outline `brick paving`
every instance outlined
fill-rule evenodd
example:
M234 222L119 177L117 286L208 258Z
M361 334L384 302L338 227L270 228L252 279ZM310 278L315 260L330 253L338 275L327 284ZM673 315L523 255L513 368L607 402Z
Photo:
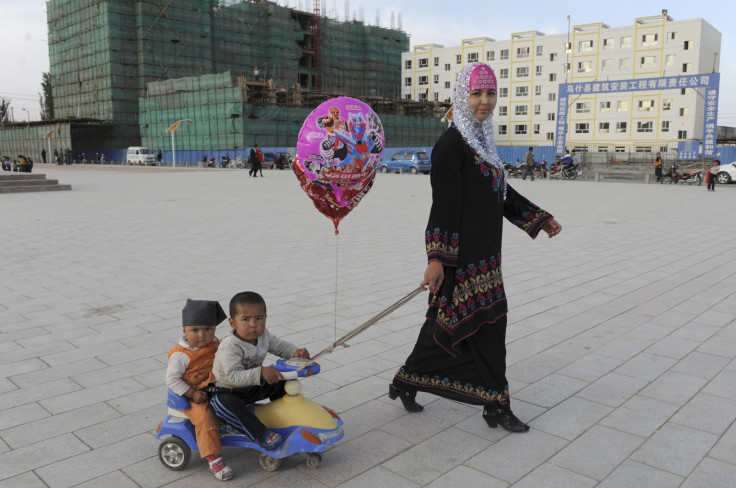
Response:
M301 457L288 458L276 473L260 469L256 452L227 448L224 455L236 473L230 485L241 487L552 487L732 487L736 474L736 277L733 273L736 229L726 217L736 186L718 186L716 194L697 187L612 182L512 180L513 186L554 214L564 227L560 237L533 241L509 224L505 227L504 274L509 298L508 371L515 413L533 427L526 435L486 427L478 408L420 393L425 412L410 415L387 397L388 382L411 349L424 315L425 299L420 296L322 360L322 374L302 381L306 395L343 416L346 437L326 452L318 469L307 469ZM166 470L158 460L154 428L166 413L164 375L167 352L180 333L180 312L186 298L217 299L225 306L234 293L248 289L259 291L267 300L270 330L316 353L417 286L424 269L423 233L430 203L428 176L379 174L371 192L343 222L336 239L331 222L315 210L290 171L266 171L263 178L248 178L246 170L115 169L38 166L34 169L72 185L73 191L0 195L0 477L1 487L221 487L196 454L183 472Z

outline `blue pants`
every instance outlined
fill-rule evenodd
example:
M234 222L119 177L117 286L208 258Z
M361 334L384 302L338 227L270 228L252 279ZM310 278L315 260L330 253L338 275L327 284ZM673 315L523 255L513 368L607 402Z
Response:
M266 399L273 401L285 395L284 385L285 381L271 385L264 382L260 385L239 389L233 392L225 392L217 393L210 399L210 403L219 419L255 441L260 441L265 435L267 428L257 417L248 411L248 405Z

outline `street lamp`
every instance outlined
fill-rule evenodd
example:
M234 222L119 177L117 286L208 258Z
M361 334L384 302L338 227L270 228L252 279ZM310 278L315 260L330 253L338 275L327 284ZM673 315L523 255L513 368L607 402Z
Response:
M30 113L27 108L21 108L21 110L26 112L27 114L27 121L30 122Z
M181 119L170 126L166 131L171 133L172 158L172 168L176 166L175 147L175 143L174 138L175 132L182 122L189 122L190 125L193 122L189 119Z

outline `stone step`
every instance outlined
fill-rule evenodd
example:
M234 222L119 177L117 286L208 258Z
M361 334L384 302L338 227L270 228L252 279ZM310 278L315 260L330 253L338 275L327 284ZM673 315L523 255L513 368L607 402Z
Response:
M25 186L48 185L57 185L59 180L41 179L12 179L8 180L4 179L0 179L0 187L10 187Z
M71 190L71 185L65 184L59 184L57 185L45 185L23 186L0 187L0 194L7 193L36 192L57 191Z
M0 181L15 180L23 180L46 179L46 175L38 173L31 173L9 172L0 172Z

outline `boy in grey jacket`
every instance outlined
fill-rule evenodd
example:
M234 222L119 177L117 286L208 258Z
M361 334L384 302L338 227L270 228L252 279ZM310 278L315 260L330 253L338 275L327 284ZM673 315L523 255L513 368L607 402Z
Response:
M209 400L211 405L222 422L230 425L253 439L269 450L276 448L283 440L280 434L269 430L257 417L248 411L248 405L267 398L272 401L284 396L284 380L279 371L272 367L262 366L267 354L271 353L283 358L309 358L309 352L304 348L300 348L269 333L266 329L266 301L256 292L240 292L232 298L229 307L230 315L229 322L234 332L223 338L215 356L212 372L216 380L216 386L238 390L217 393Z

